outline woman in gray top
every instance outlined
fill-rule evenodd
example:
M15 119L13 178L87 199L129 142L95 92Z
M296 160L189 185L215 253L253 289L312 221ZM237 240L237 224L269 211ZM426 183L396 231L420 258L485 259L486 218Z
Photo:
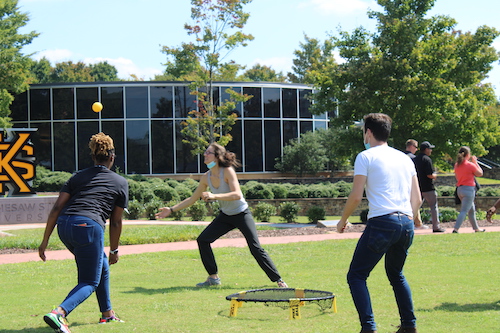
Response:
M160 212L156 214L156 218L164 218L169 216L172 212L189 207L200 198L207 202L218 200L221 210L219 214L197 239L200 255L205 268L209 275L206 281L197 284L198 287L217 285L221 284L215 259L211 246L214 241L233 229L238 228L244 236L252 254L271 281L277 282L278 286L286 289L287 285L282 279L269 255L261 246L257 234L255 224L247 203L243 197L234 168L240 165L234 153L228 151L218 143L212 143L204 153L204 162L209 169L202 177L197 188L192 196L173 206L161 208ZM205 191L210 188L211 192Z

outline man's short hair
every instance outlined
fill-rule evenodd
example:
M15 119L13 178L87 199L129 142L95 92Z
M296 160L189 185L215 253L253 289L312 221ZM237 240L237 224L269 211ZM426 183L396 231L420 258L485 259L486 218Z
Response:
M392 123L392 119L388 115L381 113L371 113L364 116L364 128L365 134L367 129L371 130L376 140L379 141L387 142L391 131Z
M412 139L408 139L406 142L406 147L408 147L412 146L416 148L418 148L418 142L416 140Z

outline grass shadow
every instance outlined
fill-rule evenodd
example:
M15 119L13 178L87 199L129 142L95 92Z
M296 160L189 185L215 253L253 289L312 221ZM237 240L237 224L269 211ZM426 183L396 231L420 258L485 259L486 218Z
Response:
M125 291L122 293L131 294L135 293L140 294L149 295L169 293L178 293L188 291L204 291L212 289L223 290L232 290L235 289L229 286L211 287L209 289L192 286L186 287L188 286L177 286L179 287L157 288L152 288L136 287L129 291Z
M454 303L447 302L437 306L432 310L436 310L452 312L473 312L492 311L496 311L500 310L500 301L490 303L476 303L462 304Z

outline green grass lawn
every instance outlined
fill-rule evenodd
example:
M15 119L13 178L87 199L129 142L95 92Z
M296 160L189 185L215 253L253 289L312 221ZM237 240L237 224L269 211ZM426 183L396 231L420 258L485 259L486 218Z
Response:
M229 318L229 303L224 297L238 291L261 288L275 287L256 264L246 248L214 248L223 284L221 288L199 289L193 286L206 278L197 250L163 252L122 256L120 262L112 267L111 283L112 299L115 310L127 323L96 325L99 315L95 297L90 297L68 317L72 333L119 332L274 332L324 332L351 333L360 331L356 312L348 289L345 276L357 240L332 240L327 241L271 245L265 246L290 287L315 289L334 292L337 296L338 314L331 311L322 312L317 305L312 304L302 307L302 320L288 320L289 312L278 307L268 307L258 303L247 303L240 309L237 317ZM477 234L453 234L416 236L404 271L412 287L418 323L419 332L430 333L473 333L498 332L500 324L500 267L498 259L500 233L489 232ZM62 301L76 281L76 270L73 260L0 265L0 333L27 332L51 332L42 319L43 315ZM379 333L395 332L398 319L394 298L380 263L368 279Z

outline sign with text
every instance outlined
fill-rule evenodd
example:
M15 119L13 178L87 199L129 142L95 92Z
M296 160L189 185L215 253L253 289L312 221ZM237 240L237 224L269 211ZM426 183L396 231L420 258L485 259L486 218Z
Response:
M11 129L0 129L0 195L4 195L8 189L10 195L28 195L36 193L31 186L31 182L35 177L35 156L33 144L30 139L33 132L37 130L29 128L25 129L9 128Z

